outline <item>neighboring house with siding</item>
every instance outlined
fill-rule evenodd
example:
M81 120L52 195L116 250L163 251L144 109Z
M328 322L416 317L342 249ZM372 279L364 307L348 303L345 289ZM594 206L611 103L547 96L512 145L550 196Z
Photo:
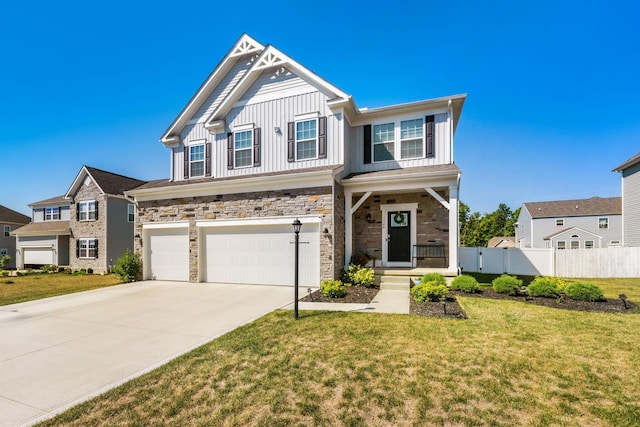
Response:
M8 255L11 259L7 267L10 268L15 268L16 264L16 238L10 233L14 230L30 222L30 218L29 217L18 212L1 205L0 206L0 257Z
M640 247L640 152L613 170L622 174L622 202L623 232L622 243L626 246Z
M426 265L441 266L457 272L459 169L453 161L453 139L466 96L458 95L369 109L358 109L352 97L271 45L263 45L244 34L216 67L161 137L170 157L169 179L151 182L127 192L137 203L136 249L143 256L144 278L200 282L255 283L286 285L293 283L292 221L298 217L303 224L301 234L301 285L318 285L321 279L338 278L355 251L365 251L379 259L377 265L411 267L413 246L426 243L444 246L447 259L425 260Z
M586 249L613 246L620 246L622 237L622 202L620 197L605 198L594 197L587 199L524 203L521 210L516 227L516 237L517 247L527 248Z
M487 244L487 248L511 248L516 247L515 240L515 236L497 236L490 239Z
M92 268L96 273L109 271L117 259L128 249L133 250L133 236L135 209L133 203L124 196L124 191L140 186L144 181L115 174L87 166L83 166L65 195L29 204L32 210L32 222L12 232L17 238L17 264L20 268L33 267L50 264L61 266L68 266L73 269Z

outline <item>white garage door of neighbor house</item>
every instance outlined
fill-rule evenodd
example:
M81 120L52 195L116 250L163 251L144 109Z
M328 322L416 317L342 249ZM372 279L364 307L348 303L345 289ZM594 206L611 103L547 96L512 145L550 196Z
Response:
M147 258L149 264L145 274L147 279L182 281L189 281L189 251L188 228L178 228L154 229L148 231L148 254Z
M294 244L295 236L290 224L248 225L204 228L203 234L205 245L205 269L204 280L208 282L284 285L294 286ZM320 241L319 224L304 224L300 233L299 270L299 285L304 286L318 286L320 274Z
M51 248L23 248L23 263L26 265L45 265L54 264L53 251Z

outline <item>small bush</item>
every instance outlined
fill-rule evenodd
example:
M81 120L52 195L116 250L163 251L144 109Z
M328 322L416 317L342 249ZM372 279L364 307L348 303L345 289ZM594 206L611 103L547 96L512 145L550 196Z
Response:
M0 277L6 277L10 275L12 273L8 270L0 270Z
M571 283L566 287L565 291L567 296L572 299L576 300L585 301L591 301L591 302L603 300L604 296L603 291L596 285L589 283Z
M125 282L132 282L137 280L140 272L141 264L140 258L138 254L133 254L127 249L125 253L116 261L116 265L114 266L113 271L117 277L121 280Z
M368 263L369 259L369 257L366 253L361 251L356 251L351 257L350 264L356 265L359 266L364 266Z
M372 287L374 283L374 269L351 264L345 272L343 276L343 281L347 283L351 284L355 286Z
M58 268L54 265L53 265L49 264L51 265L46 265L42 266L40 270L43 272L47 273L50 272L55 272L57 269Z
M338 280L325 280L321 282L320 289L321 293L326 297L335 298L340 298L346 296L347 292L346 288L342 282Z
M471 276L467 275L461 275L454 278L451 285L451 290L458 290L467 293L473 293L477 292L479 288L479 284L475 278Z
M517 278L517 277L504 274L497 278L492 281L493 290L499 293L504 293L510 295L517 295L521 289L523 281Z
M446 286L441 284L436 281L429 282L421 283L413 287L410 292L416 302L421 302L430 301L434 302L441 301L445 299L448 293L448 289Z
M1 257L0 258L0 269L3 269L7 268L11 260L11 256L10 256L6 254Z
M441 285L445 285L446 287L446 280L444 276L442 274L438 273L426 273L421 279L421 283L436 282Z
M67 274L72 274L72 272L71 268L67 267L66 266L63 270L64 273Z
M94 272L95 271L91 268L89 268L85 271L87 271L87 274L93 274Z
M535 297L557 298L562 295L562 289L559 283L560 279L555 278L551 277L537 277L528 285L527 290L528 295Z

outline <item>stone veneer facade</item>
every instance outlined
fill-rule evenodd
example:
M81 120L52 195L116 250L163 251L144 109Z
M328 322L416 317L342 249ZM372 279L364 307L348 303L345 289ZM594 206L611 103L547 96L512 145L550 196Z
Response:
M382 254L382 211L379 205L393 204L418 203L417 216L416 240L417 244L424 244L431 240L443 241L445 246L445 254L449 254L449 213L447 209L427 193L383 194L373 193L355 213L353 220L353 252L364 251L376 257L376 265L379 265ZM418 267L424 267L431 268L448 266L448 260L436 259L419 260ZM357 202L361 195L353 196L353 204ZM366 216L371 213L371 223L367 221ZM437 192L445 198L443 192Z
M189 221L189 282L199 282L198 267L198 230L195 223L199 220L234 219L288 216L317 216L321 218L320 231L320 280L339 277L342 261L338 255L344 254L344 238L335 240L332 236L338 235L334 225L334 212L338 211L334 197L334 188L330 186L310 188L220 195L178 198L139 202L136 216L135 235L142 235L142 225L148 223L165 223L175 221ZM141 254L141 239L135 239L135 252ZM344 236L344 219L341 223L342 231L340 236ZM342 198L342 216L344 218L344 202ZM344 198L343 191L338 191ZM322 232L326 229L327 233Z
M107 255L106 224L107 206L106 197L102 195L100 190L93 180L89 179L86 184L84 182L73 196L70 214L71 219L70 224L71 230L69 254L70 268L75 269L86 268L92 268L95 273L107 272ZM81 238L94 238L98 240L98 254L97 258L77 258L77 240ZM86 221L77 221L77 210L79 206L78 202L93 200L98 201L98 215L96 220Z

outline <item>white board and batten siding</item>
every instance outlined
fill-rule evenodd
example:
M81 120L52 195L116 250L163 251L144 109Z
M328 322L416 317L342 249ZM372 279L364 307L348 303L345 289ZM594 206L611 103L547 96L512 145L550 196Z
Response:
M623 218L624 222L623 229L623 242L625 246L640 247L640 163L625 170L622 176L623 210Z

